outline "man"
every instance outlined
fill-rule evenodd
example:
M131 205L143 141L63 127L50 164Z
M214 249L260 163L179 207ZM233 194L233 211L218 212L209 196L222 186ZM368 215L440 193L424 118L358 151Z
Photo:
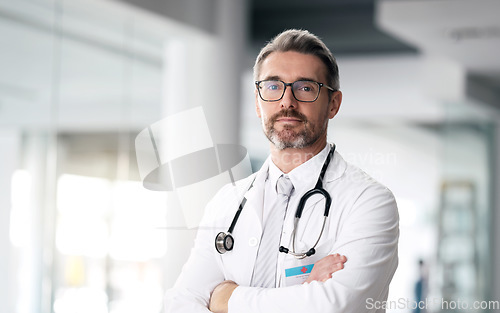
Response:
M397 267L398 218L397 207L391 192L358 169L346 163L326 140L328 120L337 115L343 96L339 89L338 70L335 59L324 43L311 33L300 30L288 30L278 35L261 50L254 67L256 114L261 119L264 132L270 142L270 156L258 172L238 183L236 187L226 185L209 203L192 252L174 288L168 291L165 302L167 312L228 312L232 313L327 312L381 312L366 304L387 300L389 284ZM235 248L220 255L214 247L214 237L229 227L240 204L244 206L232 232ZM307 200L298 223L294 223L296 210L302 197L318 184L327 191L327 195L313 195ZM326 197L331 197L331 205L327 219L323 217L327 206ZM294 254L305 253L296 259ZM324 175L319 174L326 165Z

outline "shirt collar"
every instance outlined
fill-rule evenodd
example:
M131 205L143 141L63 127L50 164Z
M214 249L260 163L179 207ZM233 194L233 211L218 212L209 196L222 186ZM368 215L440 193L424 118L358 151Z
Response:
M272 186L272 189L277 193L276 187L277 181L279 177L284 174L274 163L270 157L269 161L268 178L268 179L270 182L270 186ZM293 180L292 183L293 185Z
M324 148L317 154L310 159L294 169L287 174L295 188L295 192L300 192L311 189L315 186L324 162L330 150L331 146L330 144L326 144ZM279 177L284 174L274 163L270 157L269 163L268 178L270 180L271 186L275 187ZM277 190L274 187L273 190Z

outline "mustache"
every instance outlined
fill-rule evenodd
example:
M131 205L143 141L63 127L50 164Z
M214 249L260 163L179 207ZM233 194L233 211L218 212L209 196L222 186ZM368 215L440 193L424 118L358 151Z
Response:
M268 121L274 124L277 120L278 119L284 117L289 117L296 118L302 121L303 122L307 122L307 117L303 114L295 110L285 109L286 110L281 110L281 111L273 115Z

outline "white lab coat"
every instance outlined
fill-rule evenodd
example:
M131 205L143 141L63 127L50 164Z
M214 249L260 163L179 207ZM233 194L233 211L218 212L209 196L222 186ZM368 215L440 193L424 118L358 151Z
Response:
M174 287L167 292L165 300L166 312L185 313L206 313L211 291L223 280L234 280L239 286L233 293L229 302L229 313L237 313L344 312L385 312L381 309L377 310L373 304L387 300L389 284L398 265L397 247L399 232L397 207L392 193L359 169L345 162L336 151L323 180L323 186L333 198L330 213L325 229L316 250L315 260L334 253L345 255L348 259L343 270L334 273L332 278L324 282L287 286L283 268L293 266L295 259L291 256L280 253L278 261L277 288L270 289L250 287L255 262L262 231L262 211L264 184L267 175L269 158L258 172L237 183L236 187L229 185L221 189L208 205L191 254ZM296 244L297 251L307 251L316 241L323 222L324 202L323 197L314 195L307 203L298 226ZM244 195L248 199L233 232L235 243L233 250L222 255L215 250L214 239L220 231L226 232ZM290 238L293 227L293 215L299 196L294 203L290 203L283 228L281 244L287 247L291 246ZM247 191L254 178L253 188ZM315 180L309 188L314 188Z

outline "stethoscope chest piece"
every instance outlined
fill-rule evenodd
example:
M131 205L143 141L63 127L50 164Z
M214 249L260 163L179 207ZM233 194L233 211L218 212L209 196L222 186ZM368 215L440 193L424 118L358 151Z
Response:
M215 245L216 249L220 254L224 254L225 252L230 251L233 249L234 245L234 240L231 234L230 233L220 232L216 237L215 241Z

